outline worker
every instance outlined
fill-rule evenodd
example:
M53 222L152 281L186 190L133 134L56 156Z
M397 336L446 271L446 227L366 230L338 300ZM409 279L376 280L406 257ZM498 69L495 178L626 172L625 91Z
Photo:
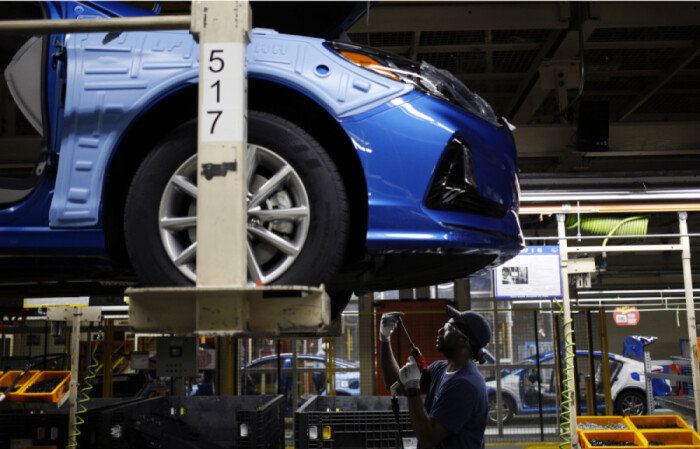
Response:
M400 370L391 348L390 337L398 325L399 319L396 312L382 314L380 329L381 351L381 364L385 383L387 388L399 380L408 401L410 419L421 449L483 449L488 409L488 397L484 379L472 361L484 362L483 348L489 343L491 336L489 324L483 316L473 311L461 312L448 305L446 310L449 320L437 332L436 349L445 355L446 359L434 362L422 374L413 356ZM426 393L425 402L421 400L420 393Z

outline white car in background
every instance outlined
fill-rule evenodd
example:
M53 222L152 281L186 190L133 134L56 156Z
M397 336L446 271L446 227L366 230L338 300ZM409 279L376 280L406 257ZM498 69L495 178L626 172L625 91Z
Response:
M539 414L538 385L541 381L542 411L549 414L557 412L557 379L554 353L550 352L540 356L540 379L537 375L537 362L534 356L524 360L522 364L532 364L533 368L523 368L503 374L500 380L502 392L501 419L503 423L509 423L515 416ZM611 391L615 415L641 415L647 412L646 388L643 362L615 354L608 354L610 363ZM596 408L601 411L605 409L602 376L601 351L594 351L596 394ZM489 396L489 423L497 423L496 380L491 380L486 383ZM652 379L653 394L658 397L670 394L670 383L661 379ZM585 372L588 365L588 351L576 351L576 363L580 373ZM586 414L585 389L585 375L580 375L578 380L581 393L581 411ZM663 371L662 366L654 366L654 371Z

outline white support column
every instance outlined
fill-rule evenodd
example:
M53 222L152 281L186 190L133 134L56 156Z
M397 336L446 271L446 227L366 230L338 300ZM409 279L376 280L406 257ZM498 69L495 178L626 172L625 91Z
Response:
M564 343L565 347L573 347L573 334L571 310L569 291L568 272L568 251L565 227L565 214L557 214L560 257L561 263L562 300L564 312L563 323ZM568 381L567 386L571 406L570 409L570 437L572 448L578 448L578 442L576 412L575 381L574 365L566 363L564 367L565 377ZM565 361L567 351L565 350Z
M686 304L688 332L694 395L695 411L695 426L697 429L700 424L700 370L698 353L697 334L697 327L695 313L690 256L690 246L688 234L687 219L687 212L679 212L679 231L681 235L680 240L682 248L682 264Z
M248 39L247 33L251 26L252 15L248 1L225 2L195 1L192 5L192 32L199 34L200 59L198 134L198 144L197 259L197 286L243 286L247 284L246 256L247 250L246 228L247 212L247 84L245 58Z

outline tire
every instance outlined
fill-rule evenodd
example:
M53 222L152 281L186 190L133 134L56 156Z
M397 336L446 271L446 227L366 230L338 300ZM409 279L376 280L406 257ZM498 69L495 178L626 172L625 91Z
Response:
M349 210L347 197L340 173L327 152L306 132L291 122L270 114L250 110L248 138L250 166L256 169L249 178L248 242L256 264L249 264L249 283L289 285L317 285L328 282L341 266L349 233ZM196 120L192 120L175 129L148 154L136 172L127 195L124 222L126 247L133 267L142 283L149 286L191 286L196 279L196 231ZM334 317L343 310L349 299L349 294L330 292ZM269 195L255 196L263 191L259 188L275 174L284 178ZM285 209L288 215L281 219L279 209ZM251 202L258 204L251 208Z
M516 406L512 399L506 395L502 395L502 404L503 406L501 419L503 424L509 424L513 419L516 412ZM488 397L489 404L488 417L488 423L496 425L498 423L496 405L496 401L497 399L495 394L490 394Z
M620 416L637 415L645 415L647 412L646 396L641 392L634 390L627 390L620 393L614 401L614 408L615 414Z

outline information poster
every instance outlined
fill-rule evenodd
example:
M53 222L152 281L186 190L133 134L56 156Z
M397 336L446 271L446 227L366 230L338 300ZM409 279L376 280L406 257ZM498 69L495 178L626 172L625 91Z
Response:
M495 297L500 298L558 298L562 296L559 246L531 246L525 248L519 255L502 265L494 269L494 281Z

